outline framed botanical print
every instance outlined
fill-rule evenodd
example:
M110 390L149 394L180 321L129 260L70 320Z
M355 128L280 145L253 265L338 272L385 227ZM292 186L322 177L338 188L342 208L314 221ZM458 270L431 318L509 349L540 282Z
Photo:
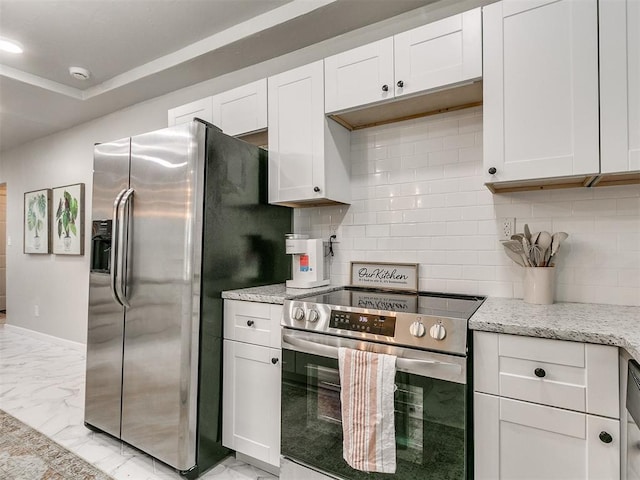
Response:
M83 255L84 251L84 183L64 186L53 188L52 212L53 211L53 253L67 255Z
M50 217L51 189L43 189L24 193L24 200L23 252L26 254L49 254L51 250L50 233Z

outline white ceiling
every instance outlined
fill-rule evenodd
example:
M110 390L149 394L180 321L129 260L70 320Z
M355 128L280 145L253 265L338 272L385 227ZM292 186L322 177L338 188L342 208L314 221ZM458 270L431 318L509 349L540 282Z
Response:
M0 36L20 41L26 50L21 56L0 52L0 151L11 149L28 142L148 99L287 53L341 34L435 2L428 0L0 0ZM67 73L70 66L87 68L93 74L88 81L75 80Z

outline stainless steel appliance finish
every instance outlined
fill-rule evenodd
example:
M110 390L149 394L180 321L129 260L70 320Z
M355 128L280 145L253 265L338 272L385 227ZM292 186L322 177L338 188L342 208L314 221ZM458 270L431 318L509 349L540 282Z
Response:
M394 477L400 480L422 478L469 478L472 474L471 438L472 412L470 408L468 338L467 321L484 301L483 297L424 292L413 293L346 287L329 293L284 301L282 327L282 407L281 480L306 478L351 480L388 478L388 474L367 473L351 469L342 458L342 436L338 350L343 347L393 355L397 357L394 400L397 467Z
M85 425L112 434L189 476L196 475L229 453L220 444L221 359L222 345L222 290L284 281L290 273L281 238L291 227L291 209L266 205L265 179L266 157L258 148L222 134L215 127L198 121L95 146L92 227L95 236L90 275Z

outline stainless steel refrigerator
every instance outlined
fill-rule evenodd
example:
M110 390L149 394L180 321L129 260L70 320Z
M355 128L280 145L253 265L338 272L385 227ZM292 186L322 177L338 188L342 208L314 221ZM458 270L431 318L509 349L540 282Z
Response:
M266 151L221 133L216 127L196 119L190 123L95 146L92 212L92 241L89 294L85 418L85 426L108 433L166 463L192 479L230 453L221 445L222 307L221 291L282 282L289 278L290 264L284 250L284 234L291 231L291 209L267 204Z

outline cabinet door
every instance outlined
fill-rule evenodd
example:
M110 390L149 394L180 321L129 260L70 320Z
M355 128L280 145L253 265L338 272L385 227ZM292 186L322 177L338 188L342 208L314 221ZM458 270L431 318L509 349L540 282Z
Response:
M474 393L474 437L475 479L505 479L534 478L538 480L551 479L613 479L619 477L620 463L619 421L611 419L525 402L517 401L479 393ZM606 444L607 434L611 436L611 441Z
M235 136L267 129L267 82L265 78L258 81L212 96L213 114L213 123L220 128L226 135Z
M467 12L450 17L394 36L395 52L395 96L401 96L482 77L482 67L481 9L477 8Z
M212 97L208 97L168 110L168 126L176 125L191 122L195 117L213 123L212 106Z
M372 103L394 97L393 50L393 37L385 39L348 51L324 59L325 77L325 112L330 113L348 109L353 107Z
M223 413L223 445L246 455L275 466L279 466L280 446L280 360L281 354L280 350L228 340L224 340Z
M640 169L640 2L633 0L601 1L599 5L600 40L601 132L602 151L601 168L602 173L635 171Z
M543 178L599 173L599 159L597 0L531 1L505 0L483 7L483 118L485 171L495 167L496 173L492 175L485 173L485 180L491 182Z
M273 203L305 200L315 197L321 197L325 187L324 156L324 80L323 61L318 61L272 77L268 78L269 202Z

